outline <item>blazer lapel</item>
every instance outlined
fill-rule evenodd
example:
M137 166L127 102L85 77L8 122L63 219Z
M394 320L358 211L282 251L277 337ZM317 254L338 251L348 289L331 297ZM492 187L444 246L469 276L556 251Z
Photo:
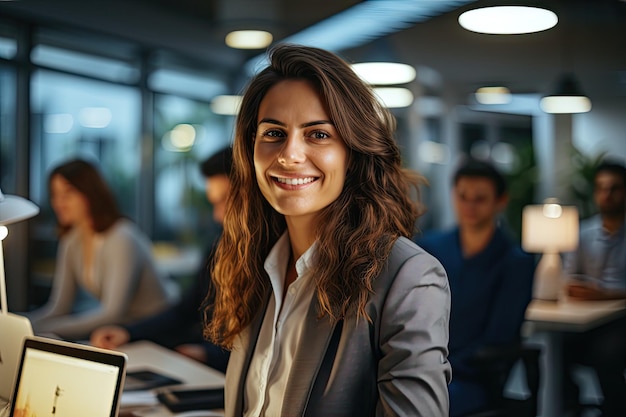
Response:
M235 404L226 404L225 409L235 410L234 416L243 416L243 403L246 378L263 320L271 292L267 291L258 313L248 327L239 334L240 344L238 348L241 352L232 351L227 370L227 376L232 376L232 380L228 377L227 386L236 387L236 396L227 396ZM234 355L238 360L232 361Z
M318 319L318 304L316 295L314 295L305 319L299 345L294 358L283 400L281 415L302 416L309 399L315 380L325 355L336 325L331 322L327 315Z

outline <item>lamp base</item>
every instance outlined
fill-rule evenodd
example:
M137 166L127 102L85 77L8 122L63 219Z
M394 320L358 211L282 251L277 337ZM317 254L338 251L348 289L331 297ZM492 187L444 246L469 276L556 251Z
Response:
M536 268L534 279L533 298L548 301L557 301L561 292L562 284L562 269L560 257L558 253L544 253Z

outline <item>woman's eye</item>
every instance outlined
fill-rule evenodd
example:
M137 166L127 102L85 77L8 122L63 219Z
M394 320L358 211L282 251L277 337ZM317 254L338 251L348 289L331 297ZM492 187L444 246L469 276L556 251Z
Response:
M276 138L282 137L284 136L282 132L278 130L269 130L264 133L264 136Z
M261 131L258 133L258 137L266 141L274 142L274 141L282 139L285 135L284 134L281 130L273 129L267 129L269 130Z
M315 139L325 139L330 138L330 135L325 132L321 131L316 131L311 134L311 136Z

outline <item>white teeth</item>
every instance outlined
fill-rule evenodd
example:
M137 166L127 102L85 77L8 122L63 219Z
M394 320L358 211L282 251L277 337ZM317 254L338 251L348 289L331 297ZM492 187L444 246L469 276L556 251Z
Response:
M284 178L276 177L277 181L284 184L291 185L301 185L309 183L314 181L315 179L314 177L300 178Z

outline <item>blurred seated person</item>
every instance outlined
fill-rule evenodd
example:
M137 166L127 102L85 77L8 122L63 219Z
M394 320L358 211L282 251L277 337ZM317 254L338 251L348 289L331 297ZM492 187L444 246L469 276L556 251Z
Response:
M458 225L447 231L429 233L415 238L416 242L440 261L447 272L451 290L451 306L449 348L453 375L449 388L450 400L450 416L454 417L478 410L486 405L486 387L476 379L477 371L472 364L472 358L482 349L519 342L521 326L523 322L526 308L532 298L532 284L535 265L532 256L523 252L498 223L498 216L505 208L508 201L505 179L490 163L469 159L463 162L454 174L452 198L456 212Z
M570 299L587 300L626 299L626 167L618 162L605 161L598 166L594 173L594 183L593 200L598 210L598 214L581 222L579 245L576 251L565 255L564 269L566 276L572 277L566 291ZM592 367L596 373L603 395L603 417L626 416L626 384L624 378L626 367L626 318L622 318L582 334L567 334L564 340L565 380L564 388L566 405L577 407L579 389L573 381L571 374L573 364L580 364Z
M164 309L177 300L179 294L178 287L158 270L152 255L151 243L135 224L121 214L112 192L95 166L85 160L75 159L54 167L49 176L49 190L52 208L56 216L60 238L57 252L56 267L50 297L45 305L26 314L31 320L35 333L51 333L65 339L75 340L88 339L93 329L106 324L118 324L150 316Z
M90 340L94 346L113 349L131 341L147 339L177 351L225 373L229 352L205 340L202 335L202 325L203 313L200 309L210 288L210 279L209 268L213 255L216 239L206 260L199 272L196 279L178 303L161 313L143 320L123 326L106 326L93 331ZM206 180L207 199L213 205L213 219L219 225L223 224L225 205L230 189L228 174L232 165L232 148L226 148L210 157L201 164L200 169Z

